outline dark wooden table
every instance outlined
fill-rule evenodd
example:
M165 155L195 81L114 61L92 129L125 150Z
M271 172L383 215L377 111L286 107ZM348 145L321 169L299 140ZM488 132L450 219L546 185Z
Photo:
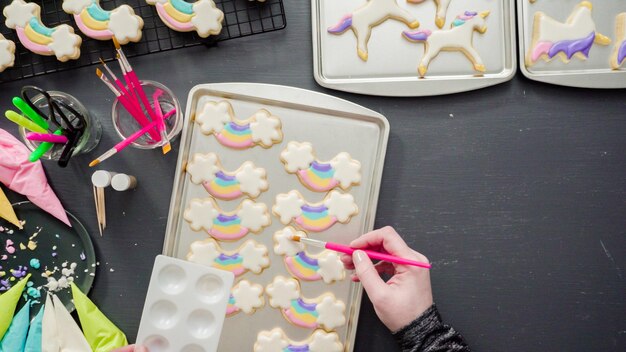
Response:
M307 1L287 1L288 28L282 31L224 42L213 48L197 47L132 59L141 78L157 80L171 88L184 104L188 91L196 84L211 82L260 82L295 86L339 96L385 114L392 126L376 225L393 225L415 249L425 253L434 263L432 277L435 299L446 321L460 330L476 351L626 351L626 91L581 90L535 83L518 74L510 83L463 94L425 98L384 98L355 95L323 89L313 81L310 12ZM107 194L108 222L105 238L93 236L100 262L92 298L126 332L130 340L135 338L154 256L161 252L178 147L176 142L173 152L162 158L157 151L127 150L102 166L107 169L136 175L140 185L134 192ZM102 123L105 131L97 152L76 158L66 170L45 162L50 182L69 211L77 215L93 234L97 234L88 162L118 141L110 121L112 95L89 68L0 85L0 109L10 108L10 99L26 83L67 92L79 98ZM378 321L368 300L364 300L355 351L391 351L397 349L387 329ZM16 127L1 118L0 127L16 133Z

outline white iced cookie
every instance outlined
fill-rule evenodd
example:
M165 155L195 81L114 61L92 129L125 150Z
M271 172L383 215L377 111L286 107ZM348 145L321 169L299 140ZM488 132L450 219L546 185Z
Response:
M616 26L615 30L616 34L616 41L614 49L611 58L611 67L616 70L620 68L626 60L626 12L624 12L619 14L616 18Z
M268 111L264 109L259 110L247 119L243 120L236 120L232 105L227 101L223 100L218 102L210 101L200 101L196 109L195 122L199 125L202 132L207 135L213 134L217 137L218 142L225 146L236 149L246 149L259 145L265 148L268 148L277 143L281 142L283 137L281 121L278 117L274 116Z
M263 294L264 290L262 285L254 284L247 280L242 280L232 288L228 303L226 314L228 316L233 315L241 311L249 315L253 314L257 309L263 307L264 303L264 299Z
M237 277L242 275L248 271L259 274L270 265L270 261L268 257L268 251L267 247L252 240L248 240L241 245L237 250L231 251L223 250L215 240L210 238L205 240L193 242L190 247L190 251L187 255L187 260L196 263L211 266L215 268L232 272Z
M193 2L188 2L184 0L147 0L147 3L156 7L158 15L167 26L175 31L184 32L196 31L200 37L205 38L211 35L216 35L221 32L224 13L218 8L213 0L200 0Z
M338 222L343 223L349 222L352 217L358 214L358 208L352 195L334 190L328 193L322 202L315 203L307 203L298 191L293 190L287 193L279 194L276 197L276 203L272 209L273 213L278 217L282 223L286 225L293 221L302 229L315 232L320 232L329 228Z
M258 197L260 193L268 189L269 185L266 178L266 173L265 169L256 167L252 162L248 161L244 162L238 169L232 172L224 171L216 154L212 153L202 154L196 152L186 167L186 171L190 174L191 181L196 184L202 184L207 191L216 198L226 200L230 200L238 198L245 194L252 198Z
M343 152L339 153L329 161L324 162L317 159L316 160L312 145L307 142L301 142L291 141L281 153L280 158L284 165L287 172L296 174L303 185L309 189L316 192L326 192L338 186L344 190L348 190L351 186L360 184L361 179L361 163L351 158L350 154Z
M127 5L122 5L110 11L104 9L99 5L100 0L63 0L62 8L67 13L73 15L75 21L78 27L83 33L89 37L100 40L109 40L114 38L121 44L140 41L142 36L142 30L144 23L141 17L137 16L132 8Z
M270 331L261 331L257 336L253 351L256 352L301 352L305 351L310 352L341 352L344 350L337 334L333 332L329 333L322 330L316 330L308 339L301 341L290 340L281 328L275 328Z
M73 59L78 59L80 55L80 46L82 42L81 37L75 34L73 28L68 25L64 24L51 28L47 27L41 22L40 9L39 5L32 3L27 3L22 0L13 0L10 4L3 9L3 13L6 18L5 24L8 28L15 29L19 38L21 43L29 50L37 54L47 56L55 55L58 60L63 62Z
M226 212L219 207L213 198L206 198L204 199L192 199L188 207L185 209L183 217L189 223L192 230L197 231L204 230L215 239L223 241L234 241L242 238L249 233L260 233L263 229L271 224L271 219L267 206L262 203L256 203L248 199L244 200L234 211Z
M435 22L438 28L442 28L445 24L447 12L449 6L452 0L434 0L437 6ZM427 0L406 0L410 3L419 4L424 2Z
M326 293L314 299L301 298L299 282L295 279L276 276L272 282L266 288L270 306L281 309L281 311L286 320L297 326L305 328L314 329L321 328L327 331L332 331L346 323L345 312L345 304L339 300L338 301L332 293Z
M14 66L15 55L15 51L16 47L14 42L5 38L1 33L0 36L0 72L3 72L7 68Z
M482 73L487 71L478 52L473 46L473 32L476 31L483 33L487 30L486 19L490 12L487 11L479 13L470 11L466 11L464 14L457 16L451 25L451 28L447 30L432 31L428 30L406 31L403 32L403 37L412 42L423 42L425 47L425 52L419 65L418 70L420 77L424 77L428 69L430 62L442 51L458 51L463 53L471 62L475 71Z
M592 4L588 1L582 1L575 8L564 24L539 11L534 14L534 22L532 36L528 52L525 61L527 67L533 66L541 57L545 61L551 61L554 57L558 56L562 62L567 63L575 56L582 60L586 60L594 43L602 45L610 45L611 39L597 32L595 23L592 16Z
M284 262L287 269L293 276L301 280L308 281L315 281L322 280L327 284L345 279L345 270L338 254L333 251L325 250L318 254L310 254L305 251L304 244L290 240L295 235L305 239L307 237L306 233L297 230L289 226L279 231L274 234L274 250L275 254L284 256Z

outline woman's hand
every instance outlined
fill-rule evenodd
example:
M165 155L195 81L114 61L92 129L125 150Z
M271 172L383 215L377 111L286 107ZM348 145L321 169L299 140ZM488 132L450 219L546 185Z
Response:
M399 330L417 318L433 304L433 300L430 279L430 273L428 269L385 262L380 262L375 265L363 251L356 250L352 256L343 255L341 259L347 270L355 270L351 280L361 282L372 303L379 318L392 332ZM428 262L426 257L410 248L392 227L386 227L363 235L350 243L352 248L367 249L417 261ZM386 282L380 277L384 273L393 276Z
M110 351L113 352L148 352L148 350L146 347L138 345L130 345L117 349Z

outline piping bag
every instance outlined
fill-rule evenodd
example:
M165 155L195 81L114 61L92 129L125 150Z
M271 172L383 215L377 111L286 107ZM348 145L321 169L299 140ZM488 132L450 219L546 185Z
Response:
M42 305L39 311L30 324L27 337L24 348L24 352L42 352L42 323L45 306Z
M0 217L8 221L20 229L23 229L22 225L18 219L12 206L10 202L1 188L0 189Z
M58 338L60 351L85 352L92 352L92 351L83 334L79 327L66 308L56 295L52 295L52 299L54 307Z
M2 339L7 331L12 321L15 310L20 299L23 291L31 275L32 274L28 274L27 276L8 290L4 294L0 295L0 339Z
M20 309L13 319L5 335L0 342L0 351L4 352L23 351L25 344L29 328L30 314L30 301L27 301L25 305Z
M54 192L48 183L41 161L31 162L28 160L30 153L27 147L7 131L0 129L0 181L10 189L26 196L29 200L42 209L71 227L68 217L62 205Z
M42 308L44 311L42 319L41 342L40 348L41 352L59 352L60 350L58 331L54 307L52 303L51 295L47 293L45 305Z

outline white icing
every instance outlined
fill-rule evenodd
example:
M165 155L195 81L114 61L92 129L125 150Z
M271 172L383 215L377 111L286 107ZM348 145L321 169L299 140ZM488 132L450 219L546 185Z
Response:
M336 217L337 221L344 223L350 220L350 218L358 213L358 208L354 201L354 197L348 193L343 194L337 191L332 191L326 196L328 197L324 200L324 204L328 209L328 214L332 216Z
M282 151L280 155L283 162L284 162L285 168L288 172L293 173L297 172L298 170L302 170L307 169L310 165L315 159L313 152L313 148L311 144L307 142L300 143L295 141L290 141L287 146L287 148Z
M290 278L288 279L281 276L276 276L272 282L267 286L266 291L269 297L269 303L272 307L285 309L290 307L291 301L300 298L300 288L297 280Z
M200 125L200 130L205 134L218 133L223 129L225 124L231 121L233 114L232 108L229 102L225 101L216 102L208 101L203 106L198 108L196 113L195 122Z
M282 138L281 122L277 117L272 115L267 110L263 109L255 113L252 117L252 121L250 124L252 139L255 143L258 143L266 147L269 147L275 143L280 142Z
M595 23L592 17L591 9L585 6L579 4L573 11L565 23L560 22L540 12L536 16L536 20L538 19L539 23L534 25L538 26L539 32L536 37L538 42L545 41L554 43L559 41L579 39L587 37L590 33L595 32L596 28Z
M0 34L0 72L4 71L5 69L14 65L15 53L15 44L13 41L6 39Z
M249 161L245 161L235 175L236 179L240 182L240 188L243 193L246 193L252 197L256 197L263 191L268 190L268 183L266 179L266 171L262 168L255 168L253 163Z
M57 329L59 344L59 351L64 351L87 352L91 351L91 348L85 338L81 330L75 321L65 307L65 306L56 295L53 295L53 302L56 322L57 326L62 328Z
M79 36L75 34L73 28L68 25L58 25L51 36L52 40L50 44L47 45L53 52L59 61L66 61L71 58L74 59L80 57L80 47L82 40Z
M321 299L317 305L316 310L319 314L317 320L318 324L328 330L332 330L345 324L346 320L344 315L345 309L345 304L337 299L331 294L325 294Z
M246 280L242 280L233 288L231 292L235 301L235 305L242 311L247 314L253 313L255 309L262 307L264 303L263 296L263 286L256 284L252 284Z
M141 17L136 15L131 7L127 5L123 5L111 11L110 19L108 23L108 29L112 32L120 44L125 44L131 41L136 42L140 40L142 35L141 29L142 30L144 23Z
M253 232L258 232L264 227L268 226L271 222L267 207L264 203L255 203L252 201L247 199L242 202L239 210L237 212L237 216L239 216L241 222L241 226L246 228Z
M211 35L215 35L219 34L222 28L222 23L224 16L223 12L219 9L218 9L213 0L199 0L193 4L193 11L195 14L191 19L191 23L194 25L199 36L205 38Z
M284 338L284 334L280 328L276 328L271 331L261 331L257 336L257 340L254 346L254 352L283 352L285 348L289 345L289 342Z
M279 255L294 256L303 251L305 247L303 243L291 240L293 235L297 235L302 238L306 238L307 236L305 232L296 230L291 226L283 228L285 229L276 232L273 237L275 243L274 248L275 254Z
M343 352L343 346L339 340L339 336L335 333L328 333L321 330L316 330L312 335L310 339L309 346L309 352Z
M62 6L63 10L67 13L74 14L80 14L82 10L86 8L92 4L92 0L63 0Z
M259 244L252 240L247 240L242 246L239 251L239 253L243 259L243 267L255 273L259 273L270 264L268 256L268 250L266 246Z
M183 215L185 220L189 223L192 230L197 231L203 230L208 231L213 227L213 220L219 215L219 211L216 207L215 202L211 199L192 199L187 209L185 210Z
M361 172L360 174L361 165L359 162L351 158L349 154L345 152L341 152L334 157L330 162L335 171L334 176L333 176L340 184L341 188L345 189L349 188L353 184L358 184L361 180Z
M57 321L56 320L54 307L52 302L51 295L47 293L45 304L41 309L44 309L44 313L42 319L41 333L42 341L42 352L60 352Z
M338 281L343 280L345 276L345 272L343 264L340 259L339 255L333 251L323 251L324 254L319 257L318 260L319 267L318 272L322 278L323 281L328 284L332 283L334 281Z
M3 13L6 19L4 24L9 28L14 29L17 27L25 28L29 21L34 17L39 17L40 13L40 8L37 4L33 3L27 3L22 0L13 0L10 4L3 9Z
M220 250L216 242L212 239L208 239L204 241L196 241L192 243L190 248L190 252L187 256L187 260L196 263L211 266L214 264L214 260L220 255Z
M203 154L197 153L193 155L192 160L188 164L186 168L191 177L191 181L196 184L211 181L215 178L215 174L220 171L219 162L217 155L213 153Z
M283 224L287 224L294 218L302 214L301 206L305 204L305 203L298 191L293 190L286 194L278 194L276 197L276 203L273 208L273 212L278 216Z

